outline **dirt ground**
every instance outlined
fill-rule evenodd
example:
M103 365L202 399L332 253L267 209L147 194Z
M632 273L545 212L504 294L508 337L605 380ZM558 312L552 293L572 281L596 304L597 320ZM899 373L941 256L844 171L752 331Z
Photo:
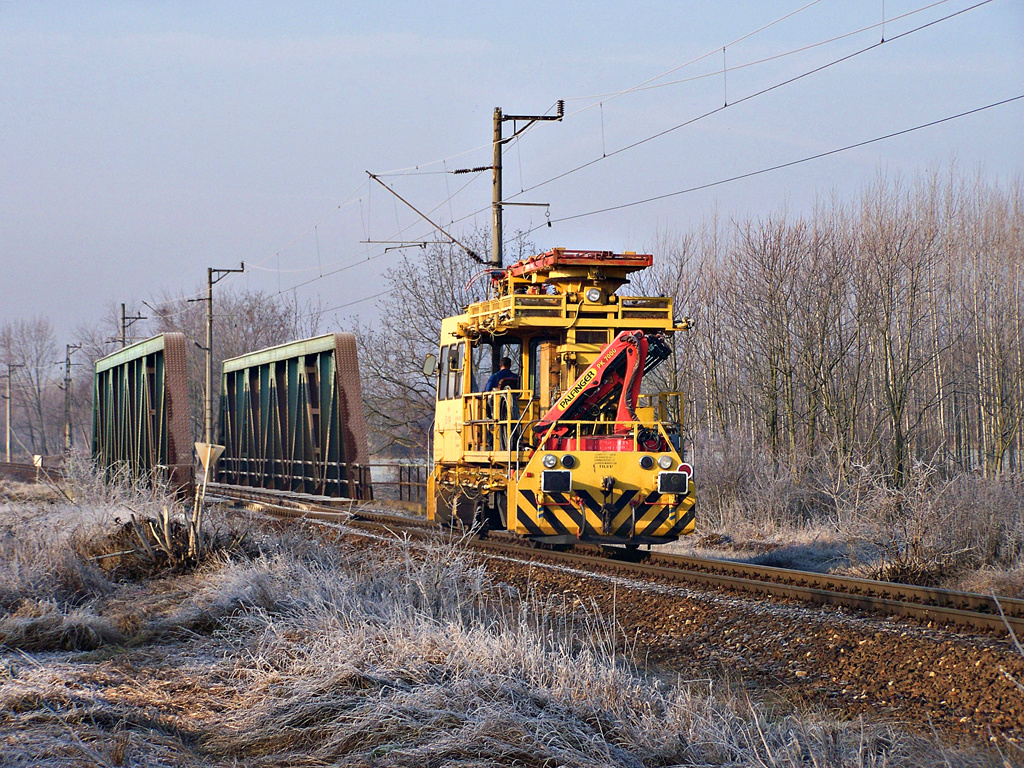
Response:
M1013 681L1024 680L1024 658L1006 637L965 634L903 620L848 613L835 609L742 599L716 593L653 585L617 577L599 577L552 567L525 566L506 560L492 560L487 567L494 575L514 585L564 599L568 605L597 604L603 612L614 613L624 632L623 642L638 661L656 671L673 673L688 679L729 679L762 697L784 701L805 709L818 709L841 719L891 720L925 733L935 730L952 739L987 743L992 738L1017 746L1024 737L1024 692Z

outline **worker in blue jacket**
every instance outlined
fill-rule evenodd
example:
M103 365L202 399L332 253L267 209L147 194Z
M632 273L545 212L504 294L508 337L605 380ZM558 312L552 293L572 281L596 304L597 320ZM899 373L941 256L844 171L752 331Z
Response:
M509 443L508 424L509 417L514 422L519 420L519 410L516 398L510 392L507 398L503 395L495 395L499 398L498 407L498 421L503 422L499 430L499 448L507 451ZM510 370L511 366L511 360L508 356L500 359L500 368L489 378L485 387L485 391L491 391L500 390L505 387L514 388L518 380L518 376ZM488 417L491 416L492 402L487 402ZM487 442L489 450L492 436L488 429ZM513 443L517 436L513 435Z
M508 382L514 382L518 380L518 376L510 370L512 360L508 357L502 357L500 361L500 369L491 375L486 384L484 391L490 391L500 389Z

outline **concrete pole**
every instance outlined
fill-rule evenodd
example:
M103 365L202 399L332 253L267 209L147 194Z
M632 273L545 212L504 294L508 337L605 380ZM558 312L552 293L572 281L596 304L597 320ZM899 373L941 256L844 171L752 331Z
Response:
M214 268L208 268L207 313L205 392L204 443L213 443L213 406L212 402L213 332L213 300Z
M492 220L492 243L491 264L492 268L501 269L503 264L502 181L502 111L500 107L494 109L493 128Z
M6 392L6 462L11 463L11 367L8 363L8 372Z
M503 116L502 111L499 107L494 109L493 124L492 196L492 240L491 263L492 269L501 269L503 265L503 248L502 171L502 128ZM498 371L502 354L502 346L498 338L493 338L491 367L492 373Z
M492 242L491 267L500 270L503 266L503 222L502 151L504 142L502 132L502 123L508 121L522 121L526 124L518 130L513 130L512 139L534 123L540 121L560 121L564 115L564 100L558 100L556 115L505 115L500 107L495 108L493 118L492 201Z
M243 261L238 269L226 269L208 268L207 294L205 300L207 305L206 360L204 406L204 442L209 444L213 442L213 340L213 286L230 273L243 273L245 269ZM188 301L203 301L204 299L191 299Z
M6 405L6 439L5 443L7 464L11 462L11 437L12 431L11 427L12 405L12 393L11 386L13 370L25 367L24 364L13 364L8 362L7 365Z
M64 426L65 430L64 441L64 445L65 453L70 453L73 440L72 436L71 413L72 380L71 369L73 364L71 360L73 353L81 349L81 344L67 344L66 349L64 387L64 407L65 415Z
M66 345L65 371L64 382L64 448L65 454L70 454L72 443L71 416L71 345Z

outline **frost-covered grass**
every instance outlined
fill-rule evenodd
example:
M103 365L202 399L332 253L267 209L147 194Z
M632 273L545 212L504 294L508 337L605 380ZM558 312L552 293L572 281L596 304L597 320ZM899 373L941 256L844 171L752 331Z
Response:
M181 505L165 493L129 483L107 483L88 463L80 460L68 463L66 477L58 484L5 484L0 490L0 646L25 650L83 650L124 641L131 635L99 613L106 600L116 598L123 583L183 568L166 555L180 545L185 513ZM231 536L219 535L214 540L231 540ZM210 528L218 529L218 519L214 519Z
M97 565L80 554L79 547L95 536L103 535L112 519L109 508L91 499L83 504L74 503L49 491L38 495L28 492L35 486L17 486L8 490L0 504L0 609L9 610L26 600L48 600L69 605L77 605L111 590L111 584ZM24 497L34 497L34 501L26 501Z
M567 616L554 606L498 591L484 572L455 547L430 549L425 556L405 547L382 557L354 557L339 577L338 562L289 563L293 592L304 596L275 614L257 609L235 619L256 641L233 668L244 692L238 706L204 745L219 755L246 757L266 766L287 762L299 751L315 764L442 765L807 765L813 760L830 765L919 765L922 754L942 759L936 746L884 730L771 715L728 691L666 683L630 667L615 650L617 629L602 615ZM966 758L948 755L954 764L973 764Z
M34 584L32 598L0 608L0 624L9 628L33 612L67 622L87 614L96 637L75 646L88 652L0 651L0 765L105 765L599 766L732 765L799 766L985 766L988 757L957 752L896 729L772 712L722 683L686 684L649 674L629 665L621 628L595 611L566 608L493 582L482 566L457 544L377 543L346 537L332 543L301 529L251 531L245 548L222 552L191 573L137 574L137 580L114 580L82 559L73 542L120 507L95 505L82 520L58 522L60 508L72 516L73 505L62 502L2 508L4 516L54 518L37 541L27 532L13 551L38 553L41 561L4 571L15 592ZM75 563L88 574L79 593L65 573Z
M915 462L899 485L874 466L855 466L838 472L825 457L803 458L794 463L772 460L767 452L740 438L727 441L705 435L704 448L694 459L698 497L696 536L675 549L766 564L957 589L994 591L1007 596L1024 597L1024 481L1013 475L992 479L966 472L951 473L931 464Z

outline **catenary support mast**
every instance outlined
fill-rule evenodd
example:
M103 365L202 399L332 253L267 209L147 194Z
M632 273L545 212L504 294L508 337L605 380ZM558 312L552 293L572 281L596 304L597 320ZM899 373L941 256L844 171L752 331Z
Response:
M207 320L205 354L204 426L204 442L213 443L213 295L213 286L218 282L231 273L240 273L245 271L245 265L242 261L238 269L220 269L208 267L207 294L205 298L192 299L188 301L205 301L207 305Z

